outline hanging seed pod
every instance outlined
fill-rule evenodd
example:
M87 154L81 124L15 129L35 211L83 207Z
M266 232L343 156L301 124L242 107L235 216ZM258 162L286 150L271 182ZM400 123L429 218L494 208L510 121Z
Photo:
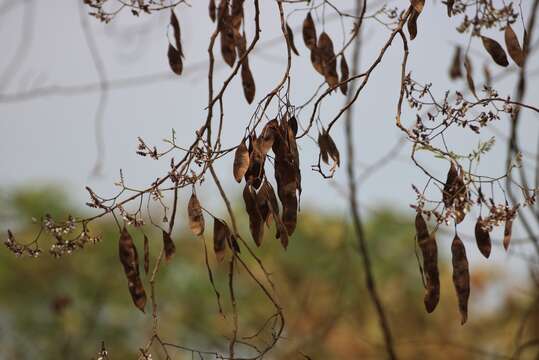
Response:
M504 50L500 44L495 40L485 36L481 36L482 41L483 45L494 61L499 65L505 67L509 65L506 54Z
M316 44L317 38L315 25L310 12L309 12L306 17L303 23L302 33L304 42L307 48L311 49L312 50L316 48L317 46Z
M293 51L295 55L299 56L299 53L295 45L293 32L288 23L286 23L286 25L287 33L291 50Z
M458 45L455 49L455 51L451 65L449 72L449 77L453 80L457 79L462 77L461 62L461 49Z
M458 172L456 167L453 161L451 161L450 168L447 174L446 182L443 189L443 199L444 205L448 208L452 206L458 191L455 186L458 176Z
M222 262L225 256L226 252L226 246L230 239L231 234L229 229L227 225L222 221L220 219L214 218L214 251L219 262Z
M518 39L512 27L508 24L505 29L504 36L507 49L510 56L513 60L519 67L523 67L525 58L525 53L521 47L519 43Z
M201 206L196 194L193 193L190 198L188 205L188 210L189 226L192 232L196 236L201 236L204 232L205 223Z
M478 98L476 93L475 86L473 78L473 70L471 60L467 57L469 56L465 56L464 62L464 66L466 71L466 78L468 87L471 93L477 98Z
M164 230L162 232L163 237L163 241L165 256L165 258L167 261L171 259L171 257L175 254L176 250L174 243L171 238L170 234Z
M318 144L320 148L320 154L323 161L327 164L329 164L329 157L335 162L336 166L340 166L340 154L338 149L335 143L327 131L324 130L321 134L319 134L318 140Z
M230 67L233 67L236 60L236 43L234 33L234 28L232 22L232 18L229 12L228 6L224 5L220 5L219 27L221 47L221 53L224 60Z
M149 270L149 263L150 261L149 256L150 258L149 249L149 241L146 235L144 233L144 268L145 274L148 274Z
M313 48L312 47L310 56L311 64L312 64L314 68L319 74L324 75L324 71L323 62L321 54L321 51L317 48Z
M208 9L210 18L212 22L215 22L216 20L216 7L215 0L210 0L209 3Z
M239 184L247 171L249 167L249 153L244 140L242 141L235 151L235 155L233 167L233 174L235 179Z
M256 245L260 246L263 238L264 230L264 226L263 228L264 221L258 206L257 205L256 195L251 188L250 184L246 184L243 191L243 197L247 213L249 218L249 226L251 234Z
M128 281L128 287L133 301L136 307L140 309L143 313L146 302L146 295L139 273L139 267L137 250L130 235L124 225L124 227L120 233L119 246L119 257L124 269L124 272Z
M245 98L250 105L253 101L255 96L256 88L254 79L251 71L249 67L249 62L244 62L241 66L241 77L243 90Z
M408 31L410 36L410 40L414 40L417 35L417 20L419 16L419 13L414 9L411 10L411 13L408 19L407 24Z
M438 267L437 262L437 246L434 234L429 235L427 225L420 212L417 212L415 223L417 240L423 257L423 266L426 284L426 290L424 298L425 307L428 313L431 313L436 307L439 301L440 288Z
M424 6L425 2L425 0L411 0L410 2L416 12L419 14L423 11Z
M464 244L460 239L456 233L451 246L453 273L453 281L458 301L459 311L461 315L461 326L467 321L468 305L468 301L470 293L470 284L469 267Z
M336 68L336 60L335 56L333 43L331 39L327 33L322 32L318 40L318 47L322 61L323 74L327 82L330 87L335 87L339 83L338 76Z
M181 34L179 22L173 10L171 10L170 27L171 25L174 35L174 44L169 44L167 55L168 56L169 64L173 72L178 75L181 75L183 68L183 54L181 40Z
M489 258L491 250L491 241L489 232L484 228L484 224L481 216L479 216L476 223L475 228L475 234L477 245L480 251L485 258Z
M347 62L345 57L343 53L341 56L340 66L341 76L340 81L341 83L340 88L341 92L345 95L347 94L348 87L348 83L344 82L349 79L349 70Z

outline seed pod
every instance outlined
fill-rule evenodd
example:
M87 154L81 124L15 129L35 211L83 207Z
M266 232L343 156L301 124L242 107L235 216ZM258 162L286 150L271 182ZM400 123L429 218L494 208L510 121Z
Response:
M163 237L163 241L165 256L165 258L167 261L171 259L171 257L175 254L176 250L174 243L171 238L170 234L164 230L162 232Z
M453 271L453 281L457 296L460 315L461 313L461 326L467 321L468 306L468 301L470 293L470 284L469 267L464 244L460 239L456 233L451 246Z
M482 41L483 45L494 61L499 65L505 67L509 64L504 50L498 42L490 38L485 36L481 36Z
M447 7L447 11L448 17L450 17L452 16L453 6L454 4L454 0L447 0L446 3Z
M220 219L214 218L214 251L219 262L223 261L226 251L226 245L229 241L231 236L230 231L227 225L222 221Z
M473 78L473 70L472 66L471 61L468 57L469 56L465 56L464 62L464 66L466 71L466 76L468 87L472 94L477 98L474 81Z
M304 42L307 48L311 49L311 50L316 48L317 46L316 44L317 38L315 25L310 12L309 12L306 17L303 23L302 33Z
M347 62L345 57L343 53L341 56L340 66L341 74L340 82L341 82L340 88L341 92L345 95L347 94L348 87L348 83L347 82L343 83L345 81L349 79L349 70Z
M324 75L324 71L323 62L321 54L321 51L317 48L316 47L311 49L310 59L312 64L314 68L319 74Z
M429 235L427 225L420 212L418 211L415 222L417 239L423 258L423 266L426 284L426 290L424 298L425 307L428 313L431 313L436 307L439 301L439 294L440 290L439 275L437 263L437 246L434 234Z
M338 149L335 143L327 131L324 130L318 137L318 143L320 148L320 152L322 160L327 164L329 164L329 156L334 161L337 166L340 166L340 154Z
M507 251L510 244L511 239L512 235L512 228L513 220L511 217L507 219L506 220L504 228L504 234L503 245L505 250Z
M461 49L458 45L455 49L455 51L451 66L449 71L449 75L452 80L454 80L462 77L461 62Z
M457 189L455 188L455 184L458 177L458 172L452 160L451 163L450 168L447 174L446 182L443 189L443 200L444 204L447 208L451 207L455 199Z
M216 20L216 7L215 0L210 0L209 3L208 9L210 18L214 23Z
M146 302L146 295L139 273L139 267L137 250L130 235L124 225L124 227L120 233L119 246L119 257L124 269L124 272L128 281L128 287L133 301L136 307L140 309L143 313Z
M299 56L299 53L295 45L293 32L288 23L286 23L286 25L287 33L291 50L293 51L295 55Z
M150 257L149 250L149 242L147 237L144 233L144 268L145 274L148 274L149 270L149 255Z
M233 167L233 172L235 180L239 183L247 171L249 167L249 154L248 150L244 141L242 141L235 151L235 155Z
M475 234L477 245L480 251L485 258L489 258L491 250L491 241L489 233L484 227L483 221L480 215L476 221L475 230Z
M249 225L251 234L256 245L260 247L263 237L264 229L263 225L264 221L258 206L257 205L256 196L253 192L250 185L246 184L243 191L243 197L246 209L249 219Z
M256 88L254 79L251 71L249 67L249 62L244 62L241 66L241 77L243 90L245 98L250 105L253 101L255 96Z
M410 35L410 40L414 40L417 35L417 20L419 16L419 13L414 9L411 10L411 13L408 19L407 24L408 31Z
M179 22L173 10L171 10L170 24L173 30L174 34L174 44L169 44L167 55L168 56L169 64L173 72L178 75L181 75L183 68L183 54L181 42L181 34Z
M410 2L416 12L419 14L421 13L424 7L425 1L426 0L411 0Z
M323 73L326 80L330 87L335 87L339 83L338 78L336 67L336 60L335 56L333 43L331 39L327 33L322 32L318 40L318 47L322 61Z
M189 225L192 232L195 236L201 236L204 232L205 223L201 206L195 193L193 193L190 198L188 205L188 211Z
M516 35L511 26L507 23L504 34L506 46L510 56L513 60L519 67L523 67L525 58L525 54L519 43L518 39Z
M221 46L221 53L223 58L227 64L232 68L234 64L236 59L236 43L234 33L234 28L232 22L232 18L230 14L227 6L223 6L220 10L219 25L220 36Z

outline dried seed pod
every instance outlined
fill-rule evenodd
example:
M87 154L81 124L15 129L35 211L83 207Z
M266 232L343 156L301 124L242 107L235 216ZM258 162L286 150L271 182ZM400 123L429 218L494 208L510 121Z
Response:
M223 261L226 251L226 246L230 239L231 234L229 229L226 223L217 218L214 218L214 235L213 233L214 241L214 251L219 262Z
M475 228L475 234L477 245L480 251L485 258L489 258L491 250L491 241L489 232L484 228L484 224L481 216L479 216L476 223Z
M244 95L249 105L253 102L255 96L256 88L253 76L249 66L248 62L244 62L241 66L241 76L242 84Z
M170 26L172 27L174 34L174 44L169 43L167 55L168 56L169 64L173 72L178 75L181 75L183 68L183 56L184 58L181 42L181 34L179 22L173 10L171 10Z
M150 258L149 249L149 241L146 235L144 233L144 268L145 274L148 274L149 270L149 256Z
M505 67L509 64L504 50L500 44L495 40L485 36L481 36L482 41L483 45L494 61L499 65Z
M234 32L234 28L232 22L232 18L229 12L228 6L224 5L220 5L219 28L220 33L221 51L222 56L226 63L232 68L236 60L236 44Z
M519 67L523 67L525 58L525 53L521 47L519 43L518 39L515 33L510 24L508 24L505 29L504 36L507 49L510 56L513 60Z
M124 269L124 272L128 281L128 287L133 301L136 307L140 309L143 313L146 302L146 295L139 273L138 254L132 238L124 226L120 234L119 245L119 257Z
M249 225L251 234L256 245L260 247L263 237L264 229L263 225L264 221L258 206L257 204L256 195L249 184L246 184L243 191L243 197L246 209L249 219Z
M239 31L244 16L243 7L244 0L232 0L231 11L231 23L233 28L237 31Z
M189 226L192 232L196 236L201 236L204 232L205 223L201 206L199 201L195 193L193 193L190 198L188 205L188 210Z
M471 60L467 57L469 56L465 56L464 62L464 66L466 71L466 78L468 87L471 93L477 98L478 98L476 93L475 86L473 78L473 70Z
M349 79L349 70L347 62L345 57L343 53L341 56L340 66L341 76L340 81L341 83L340 88L341 92L345 95L347 94L348 87L348 83L347 82L343 83L345 81Z
M467 319L468 307L468 301L470 293L470 284L469 267L464 244L460 239L456 233L451 246L453 273L453 281L457 296L460 315L461 313L461 324L465 323Z
M235 180L239 183L247 171L249 167L249 153L244 140L242 141L235 151L235 155L233 167L233 173Z
M419 13L413 8L407 22L407 26L410 37L410 40L414 40L417 35L417 20L419 16Z
M259 188L262 182L264 175L264 165L266 156L260 148L260 143L257 139L251 142L252 148L249 159L249 168L245 174L245 178L247 183L253 185L257 189Z
M329 164L329 156L335 162L336 166L340 166L340 154L338 149L335 143L327 131L324 130L323 132L319 134L318 140L318 144L320 148L320 154L323 161L327 164Z
M510 218L507 218L505 224L504 228L504 232L503 245L505 250L507 251L510 244L511 239L512 235L512 228L513 220L510 216Z
M303 35L303 39L306 46L308 48L312 50L316 48L317 46L316 44L317 38L315 25L310 12L309 12L306 17L303 23L302 33Z
M463 77L462 76L461 63L461 49L458 45L455 49L455 51L452 62L449 72L449 75L452 80Z
M323 74L326 80L330 87L335 87L339 83L338 76L336 68L336 60L335 56L333 43L331 39L327 33L322 32L318 40L318 47L320 54L322 62Z
M210 0L209 3L208 9L210 18L214 23L216 20L216 7L215 0Z
M291 50L293 51L295 55L299 56L299 53L295 45L293 32L288 23L286 23L286 26L288 37Z
M434 233L429 235L427 225L420 212L418 212L416 216L415 223L417 240L423 257L423 266L426 284L426 290L424 298L425 307L428 313L431 313L436 307L439 301L440 286L439 279L439 274L437 262L437 246Z
M164 250L165 254L165 258L167 261L171 259L171 257L175 254L176 250L175 245L169 233L164 230L162 231L163 239Z
M453 10L454 0L448 0L446 1L447 9L447 13L448 17L451 17L452 15Z
M321 54L321 51L317 48L316 47L311 49L310 59L312 64L314 68L319 74L324 75L324 71L323 62Z

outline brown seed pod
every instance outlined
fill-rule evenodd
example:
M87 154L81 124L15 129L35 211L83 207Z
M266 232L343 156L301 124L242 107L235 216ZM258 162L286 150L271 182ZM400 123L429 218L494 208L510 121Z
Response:
M293 51L295 55L299 56L299 53L295 45L293 32L288 23L286 23L286 25L287 33L291 50Z
M233 173L235 180L239 183L247 171L249 167L249 153L245 141L242 141L235 151L235 154L233 166Z
M323 132L319 134L318 140L318 144L320 148L320 154L323 161L327 164L329 164L329 157L335 162L336 166L340 166L340 154L338 149L335 143L327 131L324 130Z
M302 33L304 42L307 48L311 49L311 50L316 48L317 46L316 44L317 38L315 25L310 12L309 12L306 17L303 23Z
M477 98L474 81L473 78L473 70L471 60L467 57L469 56L465 56L464 63L464 67L466 71L466 78L468 87L471 93Z
M175 44L171 44L169 43L167 55L168 56L169 64L173 72L178 75L181 75L183 68L183 53L181 41L181 34L179 22L173 10L171 10L170 24L173 30L174 34L174 40Z
M485 36L481 36L482 41L483 45L494 61L500 66L507 67L509 63L508 62L506 54L504 50L500 44L495 40Z
M335 56L333 43L331 39L327 33L322 32L318 40L318 47L320 54L322 62L323 74L326 80L330 87L335 87L339 83L338 76L336 68L336 60Z
M453 161L451 161L450 168L447 173L446 182L443 189L443 200L444 204L447 208L451 207L455 199L456 193L459 190L454 186L458 178L458 172L456 167Z
M453 273L453 281L458 300L459 310L461 317L461 324L465 323L467 319L468 307L468 301L470 293L470 284L469 267L464 244L460 239L456 233L451 246Z
M347 94L348 87L348 83L347 82L343 83L345 81L349 79L349 70L347 62L345 57L343 53L341 56L340 66L341 76L340 81L341 83L340 88L341 92L345 95Z
M119 245L119 259L123 266L125 275L126 275L128 282L128 287L133 301L136 307L140 309L143 313L146 302L146 295L139 273L138 254L132 238L124 226L120 234Z
M175 245L169 233L164 230L162 232L163 237L163 241L165 256L166 261L170 260L175 253L176 251Z
M226 245L230 240L231 234L229 229L226 223L217 218L214 218L214 235L213 233L214 241L214 251L219 262L223 261L226 253Z
M462 77L461 62L461 49L458 45L455 49L455 51L451 65L449 72L449 77L453 80L457 79Z
M221 51L222 56L226 63L232 68L236 60L236 47L235 34L231 16L228 8L225 3L225 6L220 5L219 28L220 33Z
M321 51L317 48L316 47L311 49L310 59L312 64L314 68L319 74L324 75L324 71L323 62L321 54Z
M241 66L241 77L243 90L245 98L250 105L253 101L255 96L256 88L254 79L251 71L249 67L249 63L244 61L244 62Z
M437 262L437 246L434 233L429 235L427 225L420 212L418 212L416 216L415 223L417 240L423 257L423 268L425 276L426 286L426 290L424 298L425 307L428 313L431 313L436 307L439 301L440 288L438 267Z
M425 4L425 0L411 0L410 2L416 12L419 14L421 13L423 9Z
M524 66L525 54L519 43L518 39L515 33L510 24L508 24L505 29L504 36L507 49L510 56L516 64L520 67Z
M419 16L419 13L413 8L407 22L407 26L410 37L410 40L414 40L417 35L417 20Z
M195 193L193 193L190 198L188 205L188 210L189 226L192 232L196 236L201 236L204 232L205 223L201 206L199 201Z
M476 223L475 228L475 234L477 245L480 251L485 258L489 258L491 250L491 241L489 232L484 228L484 224L481 216L479 216Z
M264 220L257 204L256 195L249 184L246 184L243 191L243 197L247 213L249 218L249 225L251 234L256 245L260 246L263 238L264 230L263 223L264 225Z
M144 268L145 274L148 274L149 270L149 263L150 261L149 256L150 258L149 249L149 241L146 235L144 233Z
M210 0L209 3L208 9L210 18L214 23L216 20L216 7L215 0Z

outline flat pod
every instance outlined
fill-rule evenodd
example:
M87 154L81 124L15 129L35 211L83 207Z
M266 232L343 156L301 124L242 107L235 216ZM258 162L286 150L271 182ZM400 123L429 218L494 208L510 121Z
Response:
M190 198L188 205L188 210L189 226L192 232L196 236L201 236L204 232L205 223L201 206L196 194L193 193Z
M235 180L239 183L247 171L249 167L249 153L245 141L242 141L237 148L235 152L233 167L233 173Z
M335 56L333 43L331 39L327 33L322 32L318 40L318 48L321 56L322 64L323 74L329 86L334 87L339 83L338 78L336 67L336 60Z
M173 72L178 75L181 75L183 68L183 53L181 41L181 34L179 22L173 10L171 10L170 25L173 30L174 45L169 43L167 55L168 56L169 64Z
M164 230L162 232L163 240L163 244L164 248L165 258L167 261L171 259L174 254L175 254L176 250L173 240L171 238L170 234Z
M246 211L248 215L249 221L249 226L251 234L256 245L260 246L263 238L264 228L263 226L264 222L256 200L256 195L249 184L246 184L243 191L243 198L245 205Z
M458 176L458 172L456 167L452 160L448 171L445 184L443 190L443 200L444 204L447 208L451 207L454 201L457 194L457 189L455 187Z
M470 293L470 282L469 267L465 248L463 243L456 233L451 246L453 273L452 278L457 296L459 309L461 316L461 324L463 324L467 321L468 313L468 301Z
M299 56L299 53L295 45L293 32L288 23L286 23L286 25L287 33L291 50L293 51L295 55Z
M241 77L243 90L246 101L250 104L253 102L255 96L256 88L254 79L248 63L249 62L244 62L241 66Z
M216 21L216 7L215 0L210 0L209 3L208 10L210 19L214 22Z
M329 157L333 160L337 166L340 166L340 154L338 149L335 143L331 137L328 132L324 131L319 135L318 142L320 149L322 160L327 164L329 164Z
M417 20L419 16L419 14L414 7L411 11L411 15L410 13L407 23L407 26L410 37L410 40L414 40L417 35Z
M504 50L500 44L495 40L485 36L481 36L482 41L483 45L494 61L499 65L505 67L509 65L506 54Z
M438 265L437 264L437 246L434 234L429 235L427 226L420 212L417 212L415 223L417 239L423 258L423 267L426 284L426 289L424 297L424 304L427 312L430 313L435 309L439 301L440 289Z
M232 25L232 18L228 12L228 9L224 9L219 19L219 24L221 47L221 53L224 61L232 68L236 60L236 43L234 33L234 29Z
M461 62L461 49L458 45L455 49L455 50L453 58L449 72L449 77L453 80L457 79L462 77Z
M120 234L119 245L119 257L124 269L124 272L128 281L128 286L130 294L135 305L138 308L143 312L146 304L146 295L139 273L138 254L132 238L124 226Z
M464 66L466 73L466 78L468 87L471 93L477 98L477 96L475 88L475 84L473 78L473 70L471 60L467 57L469 56L465 56L464 62Z
M311 50L316 48L317 46L316 44L317 38L315 25L310 12L309 12L306 17L303 23L302 32L304 42L307 48L311 49Z
M521 67L524 65L525 58L525 54L519 43L518 39L512 27L508 24L505 29L504 36L507 49L510 56L517 65Z
M484 228L484 224L481 216L479 216L476 223L475 228L475 232L476 242L479 249L482 254L485 258L489 258L491 250L491 241L489 232Z
M226 246L229 241L231 235L228 226L224 222L217 218L214 218L214 250L216 257L219 262L222 262L225 256L226 252Z
M504 233L503 244L505 250L507 251L509 247L511 241L512 233L513 218L508 218L505 223L504 229Z
M423 9L425 4L425 0L411 0L410 2L416 12L419 14L421 13Z

